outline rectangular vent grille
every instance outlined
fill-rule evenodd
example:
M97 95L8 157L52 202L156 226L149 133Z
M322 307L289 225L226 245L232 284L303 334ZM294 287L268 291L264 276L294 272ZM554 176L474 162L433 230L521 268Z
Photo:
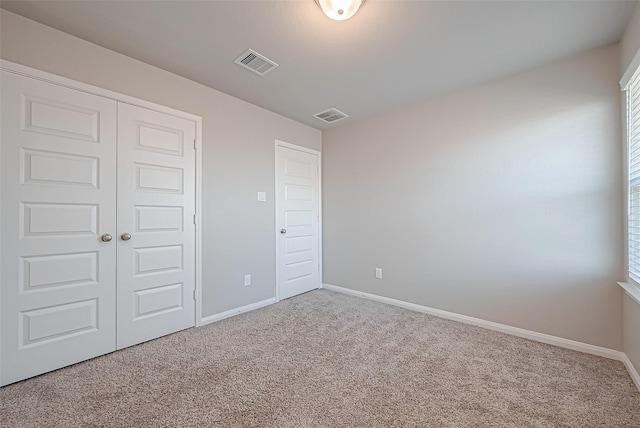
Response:
M332 108L327 110L313 115L314 117L327 123L332 123L349 117L348 115L334 108Z
M247 69L259 75L263 76L277 67L279 65L274 62L254 51L249 48L233 61L242 67Z

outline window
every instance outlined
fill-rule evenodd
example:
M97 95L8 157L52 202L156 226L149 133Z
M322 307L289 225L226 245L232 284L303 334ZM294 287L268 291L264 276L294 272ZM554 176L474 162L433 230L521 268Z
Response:
M625 86L626 94L628 162L628 187L629 191L628 210L628 237L629 277L635 281L640 283L640 67L635 67L635 70Z

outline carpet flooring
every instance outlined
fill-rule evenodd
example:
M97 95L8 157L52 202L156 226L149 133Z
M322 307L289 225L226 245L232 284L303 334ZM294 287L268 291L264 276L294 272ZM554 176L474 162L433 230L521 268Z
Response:
M248 313L196 329L190 329L15 384L0 389L0 425L4 427L433 427L640 427L640 395L620 362L567 350L321 289Z

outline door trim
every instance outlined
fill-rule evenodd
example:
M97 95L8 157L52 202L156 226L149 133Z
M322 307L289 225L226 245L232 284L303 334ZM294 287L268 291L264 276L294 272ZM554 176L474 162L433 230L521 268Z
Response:
M275 178L274 195L274 210L275 215L274 224L275 256L275 301L280 302L280 296L278 260L280 246L277 233L279 228L278 221L279 181L278 173L279 169L278 155L280 147L291 149L319 156L318 157L318 213L319 217L318 222L318 251L319 273L319 288L323 288L323 282L322 231L322 225L323 221L322 216L322 153L316 150L275 139L275 169L274 174Z
M195 157L195 178L196 182L195 199L195 224L195 297L194 301L195 309L195 318L194 323L195 327L203 325L202 318L202 209L202 136L203 117L175 109L106 89L26 66L9 61L0 59L0 69L9 72L83 92L163 113L189 120L195 122L196 126Z

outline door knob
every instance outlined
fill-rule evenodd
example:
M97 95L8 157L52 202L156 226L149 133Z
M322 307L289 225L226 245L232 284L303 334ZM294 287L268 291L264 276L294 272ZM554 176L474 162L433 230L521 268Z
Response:
M110 242L112 240L112 236L109 234L103 234L100 239L104 242Z
M132 236L132 235L128 233L125 233L121 234L121 240L126 241L130 240Z
M286 232L287 232L285 228L282 228L280 231L281 234L286 234Z

